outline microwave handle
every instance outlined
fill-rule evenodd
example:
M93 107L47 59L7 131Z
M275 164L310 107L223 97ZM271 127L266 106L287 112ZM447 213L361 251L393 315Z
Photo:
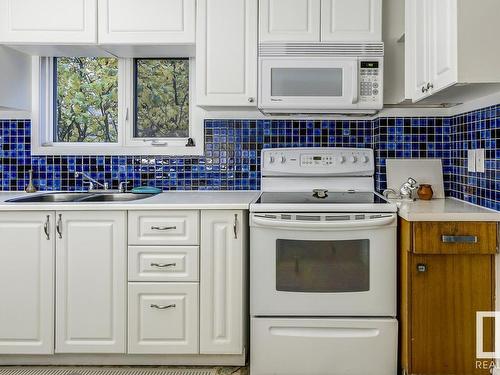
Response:
M359 99L359 70L357 67L357 63L353 68L352 87L353 91L351 92L353 93L352 98L352 104L354 104L358 103Z

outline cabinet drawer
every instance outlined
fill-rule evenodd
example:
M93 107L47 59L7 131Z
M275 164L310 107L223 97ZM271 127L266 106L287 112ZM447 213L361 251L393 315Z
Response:
M129 245L199 245L199 211L160 211L156 212L139 211L135 212L129 212Z
M135 246L130 246L128 252L128 275L129 281L198 281L198 260L199 248L196 246L186 247Z
M492 254L496 253L497 239L497 224L493 222L415 222L413 225L413 252L423 254Z
M128 330L129 334L128 351L131 354L199 354L198 333L199 328L198 317L198 283L129 283L129 315Z

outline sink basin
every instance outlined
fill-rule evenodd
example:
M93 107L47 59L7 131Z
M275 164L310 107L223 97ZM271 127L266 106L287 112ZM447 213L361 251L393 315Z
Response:
M101 193L72 192L68 193L47 193L10 199L6 202L17 203L55 203L72 202L76 203L93 202L128 202L147 198L156 195L154 194L145 194L101 192Z
M154 196L156 194L145 194L123 193L97 193L99 194L94 194L84 198L77 200L80 202L122 202L133 201L143 199Z
M29 196L20 197L7 200L7 202L20 203L47 203L68 202L72 202L90 196L90 193L80 192L76 193L48 193Z

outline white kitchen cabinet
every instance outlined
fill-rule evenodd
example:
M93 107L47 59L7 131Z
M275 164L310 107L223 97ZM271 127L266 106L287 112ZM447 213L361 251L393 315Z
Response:
M200 354L241 354L244 349L247 321L246 307L247 275L246 269L247 255L247 240L248 220L244 211L216 210L218 211L202 211L202 220L200 286Z
M126 288L127 278L126 213L118 211L69 211L67 212L57 212L56 237L56 340L55 347L56 353L126 353Z
M97 43L97 0L0 0L0 43L7 44L92 44Z
M120 57L169 57L190 56L195 54L175 47L179 45L191 45L194 53L195 33L196 0L98 0L98 16L99 44L104 45L106 50Z
M0 354L52 354L54 345L54 316L53 312L54 296L54 212L1 212L0 217Z
M130 283L128 295L129 315L129 328L128 353L133 354L199 354L198 335L198 283Z
M373 42L382 40L382 0L321 0L321 41L344 42Z
M196 78L197 104L201 106L256 106L257 84L257 44L258 0L197 0L196 67Z
M259 42L316 42L320 41L321 33L321 0L260 0L259 7L259 23L260 27Z

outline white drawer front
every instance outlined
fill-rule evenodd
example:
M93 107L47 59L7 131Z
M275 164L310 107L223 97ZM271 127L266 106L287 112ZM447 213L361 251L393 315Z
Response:
M195 246L174 247L156 246L130 246L128 252L128 281L198 281L198 267L199 247Z
M198 284L194 283L129 283L129 317L128 330L129 334L128 353L133 354L199 354L199 340L198 333L199 329L198 316Z
M140 211L136 212L129 212L129 245L199 245L199 211L165 211L151 212Z

